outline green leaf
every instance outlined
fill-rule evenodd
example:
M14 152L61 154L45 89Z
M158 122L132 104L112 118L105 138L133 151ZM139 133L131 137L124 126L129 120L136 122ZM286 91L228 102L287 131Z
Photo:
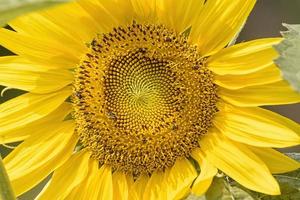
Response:
M257 198L252 197L249 192L250 191L246 191L239 187L235 186L231 186L231 189L230 190L232 194L233 198L233 199L238 200L254 200Z
M5 26L7 22L13 19L18 16L35 10L44 8L58 4L67 2L70 0L0 0L0 27Z
M275 46L275 49L279 52L280 56L275 62L279 67L282 72L284 79L288 81L299 93L300 91L300 25L296 24L297 25L283 24L288 30L281 33L283 34L284 40L279 44Z
M232 200L233 198L232 196L229 188L230 186L223 177L219 178L215 177L213 182L209 189L205 195L206 196L206 200Z
M225 176L220 178L215 178L212 185L209 189L205 195L206 199L207 200L257 200L251 194L248 190L245 190L239 185L234 182L229 178Z
M206 200L206 198L203 194L203 196L197 196L190 194L192 195L190 195L184 200Z
M294 177L286 175L279 175L275 176L278 181L280 185L282 195L279 197L282 199L300 199L300 178L298 177ZM274 198L264 198L264 200L273 199L278 199L278 197L276 198L272 197ZM300 173L298 169L298 174Z

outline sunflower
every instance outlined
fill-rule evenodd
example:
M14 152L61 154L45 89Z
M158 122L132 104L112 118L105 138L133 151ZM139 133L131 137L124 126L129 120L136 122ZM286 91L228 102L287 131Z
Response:
M11 30L1 28L0 33L0 44L16 54L0 58L0 84L12 88L16 88L28 92L0 105L0 144L22 141L4 160L10 178L15 192L18 196L29 190L51 174L51 179L36 199L44 199L130 199L180 199L191 193L198 195L205 193L219 170L249 189L271 195L280 195L280 187L272 175L299 169L299 163L273 149L294 146L300 143L299 124L259 106L300 103L300 96L282 78L279 70L273 62L278 56L273 46L280 42L280 38L259 39L230 46L231 42L244 24L256 1L252 0L146 0L81 0L23 16L9 23Z

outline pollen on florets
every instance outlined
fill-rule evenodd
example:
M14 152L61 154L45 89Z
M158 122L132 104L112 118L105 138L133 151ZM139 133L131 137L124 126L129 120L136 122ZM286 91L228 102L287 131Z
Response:
M216 104L218 99L212 73L205 65L205 59L198 54L196 47L188 44L187 38L172 31L161 25L141 24L134 23L126 27L114 28L111 32L97 36L91 43L90 50L82 60L76 71L73 96L74 116L76 123L76 130L84 147L91 151L91 155L101 163L110 165L113 169L135 174L150 173L156 170L163 170L173 165L178 157L188 157L192 150L198 146L198 142L202 135L206 134L212 123L212 118L217 111Z

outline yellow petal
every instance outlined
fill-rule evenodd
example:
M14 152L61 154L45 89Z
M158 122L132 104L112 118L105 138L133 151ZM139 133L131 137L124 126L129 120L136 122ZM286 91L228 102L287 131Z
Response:
M72 189L72 190L65 199L66 200L74 200L72 199L82 200L87 199L87 195L92 200L94 199L97 199L98 195L99 189L95 188L96 185L92 185L97 178L99 174L95 173L98 171L98 164L96 160L90 159L89 160L88 169L88 173L82 182ZM91 190L93 191L89 191L89 188L93 189ZM92 192L91 194L88 192ZM98 184L97 184L98 186L100 185Z
M98 161L94 160L95 159L90 159L89 162L89 169L88 174L85 179L85 180L80 183L77 187L73 189L66 199L72 200L76 199L77 200L107 200L111 199L113 192L112 194L111 176L108 174L106 174L107 170L102 167L100 170L98 167Z
M103 0L99 1L79 1L78 4L93 18L96 23L97 28L99 34L99 30L101 32L106 32L110 31L115 27L117 27L121 25L127 25L128 23L132 23L133 19L133 9L130 0Z
M103 200L113 200L113 190L112 173L111 168L105 165L103 165L99 170L100 173L101 171L101 177L97 183L98 184L100 184L99 189L100 189L99 191L98 198L96 199Z
M62 90L55 93L45 94L42 95L38 94L33 94L29 93L19 96L4 103L0 105L0 125L1 129L0 131L0 135L5 132L13 130L17 128L22 127L46 116L58 108L65 100L71 93L71 88L66 88Z
M133 175L129 174L126 174L126 179L128 184L127 184L130 191L132 187L133 188L135 181L134 183L134 179Z
M67 66L70 68L76 67L74 66L79 63L82 52L71 51L65 47L64 43L58 44L50 41L46 41L39 37L39 38L21 34L19 33L2 28L0 31L0 45L1 45L10 50L16 54L38 62L47 63L51 63L54 65L58 65Z
M58 70L63 69L68 69L68 67L66 66L57 66L53 65L50 63L42 63L34 62L29 60L24 57L15 55L13 55L9 56L1 57L3 60L1 65L8 67L12 67L16 65L16 64L20 66L24 66L25 69L40 70L40 71L51 70L57 69Z
M296 123L289 119L267 110L260 108L243 108L231 106L227 104L222 105L224 106L220 106L220 112L216 116L214 120L215 126L225 135L231 139L240 142L255 146L266 147L275 147L279 148L292 146L300 144L300 126Z
M134 19L138 21L139 22L155 22L157 19L157 5L158 1L156 0L149 0L145 1L141 0L130 0L131 3L133 8L134 15Z
M130 188L129 197L130 200L138 200L142 199L144 194L145 188L147 184L148 180L149 182L149 177L145 175L140 175Z
M224 88L232 90L238 89L251 86L255 86L268 84L276 82L282 80L281 73L280 71L275 64L271 64L271 65L258 71L252 73L240 75L217 75L215 76L215 80L214 82L218 85Z
M216 167L215 167L207 160L203 154L200 149L197 149L192 152L192 156L198 163L200 167L201 171L200 173L194 182L192 188L191 192L196 195L199 196L203 195L207 191L211 184L215 175L216 175L218 171Z
M88 163L90 155L90 154L84 151L82 151L82 152L74 154L72 157L54 172L49 184L39 195L37 198L38 200L61 199L62 199L66 198L75 187L84 181L84 180L88 173Z
M55 37L55 39L66 36L75 38L76 42L83 44L90 43L97 33L100 33L97 26L98 23L90 16L88 12L79 5L78 1L70 2L70 3L57 6L40 11L39 10L39 15L41 15L46 22L51 25L52 32L49 32L45 27L38 31L45 33L46 31L49 38L53 38L53 32L56 32L55 35L60 35L59 37ZM24 23L26 27L26 32L28 32L28 26ZM39 34L36 30L30 31ZM20 27L24 30L24 26ZM42 26L44 25L44 21L41 25ZM82 2L84 1L79 1Z
M197 44L199 49L200 53L205 56L211 55L216 52L225 47L233 38L241 28L242 25L244 24L256 1L254 0L215 0L213 1L207 1L205 4L203 9L196 22L192 26L190 37L191 42Z
M237 106L244 107L270 105L291 104L300 102L300 94L293 90L293 88L285 81L279 81L270 84L254 86L247 87L235 90L231 90L223 88L220 88L218 94L222 99L232 104Z
M23 65L17 62L20 60L15 56L8 56L6 57L0 57L0 85L2 85L27 91L34 93L47 93L54 92L61 89L69 84L73 82L73 76L70 71L61 69L59 70L55 69L39 68L27 64Z
M273 46L279 43L283 39L279 38L268 38L266 39L260 39L242 43L226 48L222 50L216 54L210 57L207 61L209 69L215 73L219 75L241 75L255 72L263 69L273 64L273 60L278 57L278 53L276 51Z
M164 172L156 172L152 173L150 178L146 185L143 197L144 200L150 200L165 199L167 198L167 194L165 182L165 177L166 177Z
M204 2L204 0L188 0L190 1L182 0L178 0L175 2L172 0L164 0L162 1L157 1L157 14L160 21L172 29L174 29L179 33L183 32L184 31L191 26L193 21L197 18L203 6Z
M273 149L269 148L260 148L251 146L247 147L260 158L268 167L271 172L272 173L276 174L285 173L296 170L300 168L300 163L277 151Z
M93 29L92 27L88 27L83 23L83 19L86 19L88 21L87 15L82 8L75 3L71 3L55 7L40 11L30 13L16 19L10 22L9 25L16 31L21 34L36 37L42 37L44 40L59 43L63 43L66 48L71 51L83 52L87 49L85 43L92 39L90 37L88 38L84 37L84 31ZM56 23L52 21L52 17L62 17L59 19L64 21L62 22L69 25L61 26L61 23ZM94 36L95 32L90 31L90 35ZM72 24L74 28L70 29L69 28ZM74 22L77 18L77 22L75 25ZM30 24L30 26L27 25Z
M224 137L220 136L220 132L215 134L212 132L211 134L200 140L200 144L201 148L206 155L209 162L225 173L239 183L244 186L252 190L263 193L271 195L276 195L280 194L280 190L279 186L277 182L274 178L265 164L253 153L245 146L233 142Z
M77 137L73 135L74 125L72 122L65 122L63 123L57 123L51 126L48 126L48 130L44 130L43 134L30 136L26 141L22 143L3 160L6 168L16 195L20 195L32 188L40 182L70 157L77 141Z
M175 164L171 169L168 176L166 184L168 185L168 199L180 199L187 195L190 190L190 187L197 176L197 173L194 167L190 162L190 161L185 158L181 159L178 159Z
M128 191L129 189L126 176L125 173L121 172L115 172L112 177L113 183L113 199L116 200L128 200Z
M29 136L32 135L38 135L43 134L46 130L46 132L49 130L48 125L51 124L55 124L58 122L63 121L64 118L71 112L72 108L70 104L68 103L64 103L48 115L40 119L28 124L24 126L18 127L16 129L10 130L6 132L2 132L0 135L0 144L10 143L23 140Z

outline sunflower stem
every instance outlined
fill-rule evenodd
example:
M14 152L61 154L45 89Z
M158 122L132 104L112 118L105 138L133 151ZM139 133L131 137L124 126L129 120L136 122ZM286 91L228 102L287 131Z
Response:
M2 161L2 157L0 155L0 199L3 200L16 200L14 193L6 171L4 165Z

